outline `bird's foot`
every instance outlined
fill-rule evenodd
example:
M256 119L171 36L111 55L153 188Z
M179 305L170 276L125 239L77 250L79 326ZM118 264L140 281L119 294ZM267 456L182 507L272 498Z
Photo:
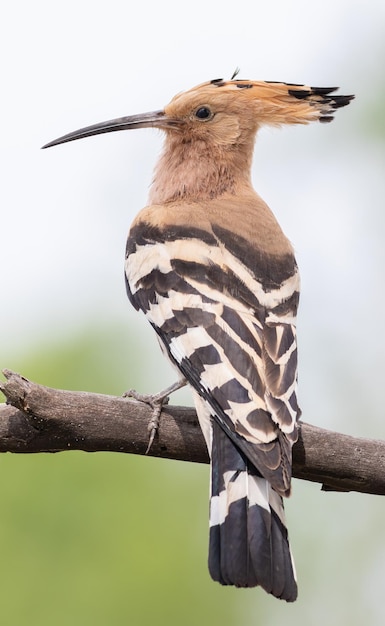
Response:
M147 427L149 435L148 444L145 454L148 454L154 440L156 434L159 428L160 418L161 412L164 405L168 404L169 398L167 390L165 395L161 392L157 394L141 394L133 390L129 390L123 394L123 397L130 397L136 400L144 403L150 406L152 410L151 417Z
M129 397L149 405L152 410L151 418L148 425L148 430L149 436L148 445L145 454L148 454L154 440L155 436L158 431L160 422L160 418L163 406L168 404L170 394L183 387L187 384L187 380L178 380L178 381L164 390L156 394L141 394L134 390L129 390L124 393L122 397Z

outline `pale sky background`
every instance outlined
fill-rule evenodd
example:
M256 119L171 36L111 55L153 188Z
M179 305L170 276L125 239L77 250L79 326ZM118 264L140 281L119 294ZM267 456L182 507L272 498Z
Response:
M385 438L383 403L385 240L384 200L385 188L384 118L385 4L383 0L346 0L253 2L244 0L183 3L170 0L141 2L69 0L65 3L20 1L3 3L0 16L1 87L0 284L0 367L11 367L14 356L62 337L70 339L76 328L97 323L127 326L121 349L132 333L143 334L143 345L154 347L154 369L163 369L162 357L146 325L129 306L122 277L126 234L137 211L145 205L152 169L161 148L161 132L150 130L109 134L42 151L39 146L65 133L110 118L163 108L175 93L216 77L229 78L237 66L241 68L240 78L275 80L323 86L340 86L340 94L356 93L356 101L337 113L333 124L262 130L257 142L253 172L255 188L270 205L296 249L302 278L302 296L299 319L300 385L304 420L360 436ZM385 579L385 565L380 563L380 578Z
M123 255L128 228L138 210L145 205L153 167L163 141L159 131L143 130L104 135L44 151L39 146L64 133L109 118L162 108L174 94L213 77L230 77L236 66L241 67L241 77L303 83L322 86L339 85L342 93L356 93L356 101L338 113L333 124L263 130L258 137L253 173L256 189L273 209L295 247L302 276L302 297L299 321L303 399L321 394L324 402L311 409L314 420L325 419L333 407L334 380L327 380L329 364L343 369L346 384L362 382L358 411L364 409L366 394L382 396L382 378L373 367L366 383L363 378L385 351L382 321L384 270L384 143L377 140L371 116L382 108L385 10L383 1L326 0L320 8L306 1L206 3L149 2L145 3L69 1L62 5L38 0L34 3L16 2L3 6L0 27L2 86L1 186L0 190L1 232L0 255L2 299L0 310L0 355L14 355L40 343L71 335L76 325L108 320L130 324L148 334L146 325L127 304L123 279Z

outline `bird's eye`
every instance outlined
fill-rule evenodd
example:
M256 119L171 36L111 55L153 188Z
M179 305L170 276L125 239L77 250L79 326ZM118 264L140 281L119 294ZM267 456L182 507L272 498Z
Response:
M195 112L195 117L199 119L200 120L207 120L212 118L213 114L211 110L207 107L203 106L198 108Z

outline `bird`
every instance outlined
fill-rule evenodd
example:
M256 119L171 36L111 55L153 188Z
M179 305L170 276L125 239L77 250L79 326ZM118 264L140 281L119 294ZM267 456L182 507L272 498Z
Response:
M354 96L335 95L336 88L319 88L293 83L237 79L234 75L231 80L215 79L178 94L162 110L114 119L72 132L46 144L44 148L95 135L128 129L155 128L164 132L163 149L154 172L147 206L136 215L128 235L125 263L125 278L128 297L135 309L142 311L155 331L164 353L178 372L178 382L166 392L152 397L162 401L169 391L188 383L211 461L210 525L208 566L211 577L223 585L260 587L277 598L293 603L298 594L295 567L289 543L283 500L291 494L292 446L297 441L300 410L297 400L297 352L296 319L301 284L294 250L268 206L252 187L251 172L256 133L264 125L276 126L332 121L335 111L349 104Z

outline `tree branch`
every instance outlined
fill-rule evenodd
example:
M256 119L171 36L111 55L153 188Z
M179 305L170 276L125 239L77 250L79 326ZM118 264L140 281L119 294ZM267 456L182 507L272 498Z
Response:
M147 425L151 418L151 408L143 403L124 398L84 392L75 392L53 389L36 384L9 370L4 370L5 382L0 384L0 389L6 397L8 404L0 404L0 452L32 453L41 452L57 452L67 450L81 450L89 452L106 451L145 454L148 441ZM299 438L293 449L293 475L298 478L322 483L324 490L355 491L381 495L385 495L385 442L352 437L323 429L301 422ZM205 444L194 409L167 405L162 412L160 429L149 452L151 456L205 463L209 461Z

